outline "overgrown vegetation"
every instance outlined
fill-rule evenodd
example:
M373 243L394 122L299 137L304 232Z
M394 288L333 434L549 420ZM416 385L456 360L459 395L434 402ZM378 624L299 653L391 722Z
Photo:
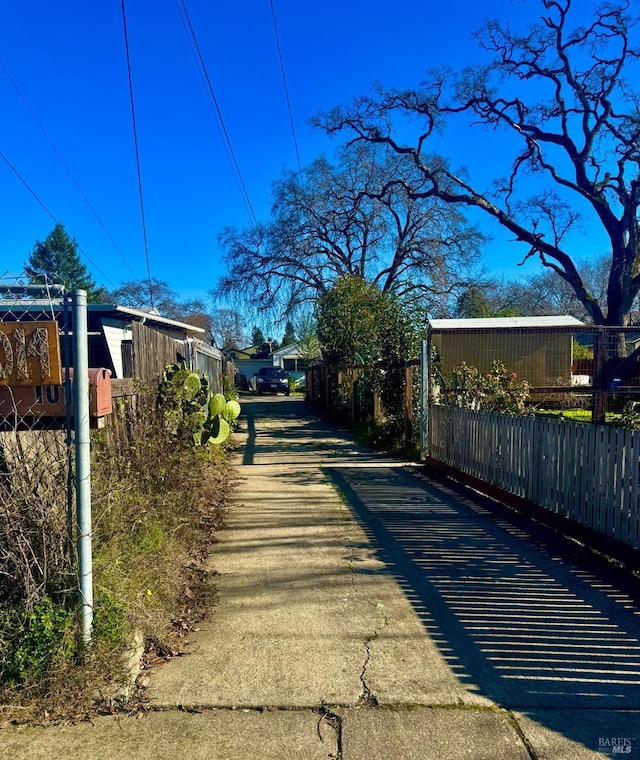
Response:
M529 382L518 380L517 374L509 371L501 361L493 360L490 373L482 373L476 367L463 363L453 371L451 386L451 394L444 397L445 400L462 408L479 409L487 411L522 415L529 412L526 405L530 395Z
M640 403L636 401L629 401L624 404L621 415L616 422L617 426L627 429L634 430L640 430Z
M420 325L422 316L394 294L381 291L376 285L356 276L343 276L319 299L318 318L318 335L323 357L341 376L341 384L336 383L338 394L334 401L337 411L356 401L362 410L374 391L379 395L384 414L381 419L368 422L361 433L366 442L388 451L400 451L405 449L404 412L406 385L406 363L417 356L424 329ZM359 369L354 371L354 365L359 365Z
M232 477L225 448L214 445L195 445L187 394L171 393L166 385L158 398L148 390L135 397L136 403L118 403L111 429L94 433L92 477L95 617L92 647L84 653L79 649L75 574L70 565L66 521L65 484L66 451L62 433L29 433L29 452L24 452L25 434L3 434L0 482L0 726L3 721L34 721L121 707L128 695L123 689L130 679L125 662L136 638L144 640L148 659L170 657L178 651L185 632L201 617L211 600L212 588L205 566L208 550L223 519ZM188 389L193 381L179 375Z

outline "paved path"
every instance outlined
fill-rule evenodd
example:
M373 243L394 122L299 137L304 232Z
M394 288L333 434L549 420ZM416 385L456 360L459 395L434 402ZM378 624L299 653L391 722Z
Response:
M265 396L244 402L238 463L241 485L211 562L218 575L218 601L210 621L195 634L187 653L152 673L149 691L155 710L140 720L105 718L90 724L52 729L28 729L0 734L0 757L37 759L72 756L83 759L163 758L393 760L601 758L615 739L627 757L640 757L640 610L637 587L628 579L600 567L574 547L489 502L428 480L418 468L365 450L313 415L302 401Z

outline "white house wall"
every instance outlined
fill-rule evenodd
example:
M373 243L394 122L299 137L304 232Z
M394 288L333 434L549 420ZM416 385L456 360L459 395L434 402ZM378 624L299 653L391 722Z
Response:
M120 379L124 377L122 354L122 342L126 340L132 340L132 331L124 322L112 319L104 318L101 320L104 335L110 356L115 372L115 378Z

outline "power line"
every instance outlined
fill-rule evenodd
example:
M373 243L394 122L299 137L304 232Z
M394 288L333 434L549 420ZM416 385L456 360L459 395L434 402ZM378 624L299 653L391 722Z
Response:
M176 7L185 33L186 38L207 96L207 100L214 116L214 120L219 131L226 154L230 164L239 190L249 216L255 220L249 199L243 187L242 178L238 173L229 144L226 139L216 108L216 102L209 89L206 78L199 61L197 52L180 4L180 0L175 0Z
M56 218L25 180L1 150L0 155L14 173L32 195L49 216L57 223L58 221Z
M128 77L133 129L135 151L137 171L140 202L143 237L148 281L149 293L151 307L153 308L154 304L149 255L143 194L138 141L132 81L129 46L127 30L127 26L125 0L122 0L122 13Z
M302 170L294 121L285 71L284 63L276 19L274 0L270 0L271 13L272 17L277 48L280 64L285 94L295 151L300 176L302 179Z
M9 160L5 154L0 150L0 156L44 210L53 220L57 225L59 221L22 176ZM77 243L76 244L78 249L84 257L104 279L110 283L115 290L116 286L114 282L104 273Z
M206 80L207 86L213 102L223 133L237 176L247 206L255 226L258 227L257 219L239 166L233 148L215 93L191 20L184 0L181 0L181 4L197 54L198 59Z
M47 140L55 154L70 177L81 195L87 204L116 250L131 273L135 277L136 275L123 253L109 232L98 213L83 190L45 129L28 102L26 98L2 61L0 61L0 66L19 95L27 109Z

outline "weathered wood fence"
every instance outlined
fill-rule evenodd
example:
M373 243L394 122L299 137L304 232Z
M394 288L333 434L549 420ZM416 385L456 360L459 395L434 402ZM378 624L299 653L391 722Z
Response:
M323 364L310 366L306 371L306 398L317 407L353 424L369 420L377 421L384 417L385 413L378 393L371 387L371 383L363 384L362 380L366 375L366 368L362 365L356 365L339 370ZM405 437L409 440L412 434L412 420L419 415L419 409L415 409L415 400L413 396L413 381L420 369L420 360L413 360L406 363L405 372L404 399Z
M112 447L131 440L131 431L139 413L145 410L148 414L155 403L157 390L166 365L184 361L189 368L200 374L206 374L209 379L211 390L216 393L223 393L224 362L219 350L195 339L179 340L137 322L132 322L132 341L127 347L124 364L131 376L111 381L113 412L107 420L107 438Z
M427 440L429 457L457 470L520 497L527 499L556 514L568 518L636 549L640 549L640 431L537 417L515 416L456 408L451 406L434 405L429 408Z

